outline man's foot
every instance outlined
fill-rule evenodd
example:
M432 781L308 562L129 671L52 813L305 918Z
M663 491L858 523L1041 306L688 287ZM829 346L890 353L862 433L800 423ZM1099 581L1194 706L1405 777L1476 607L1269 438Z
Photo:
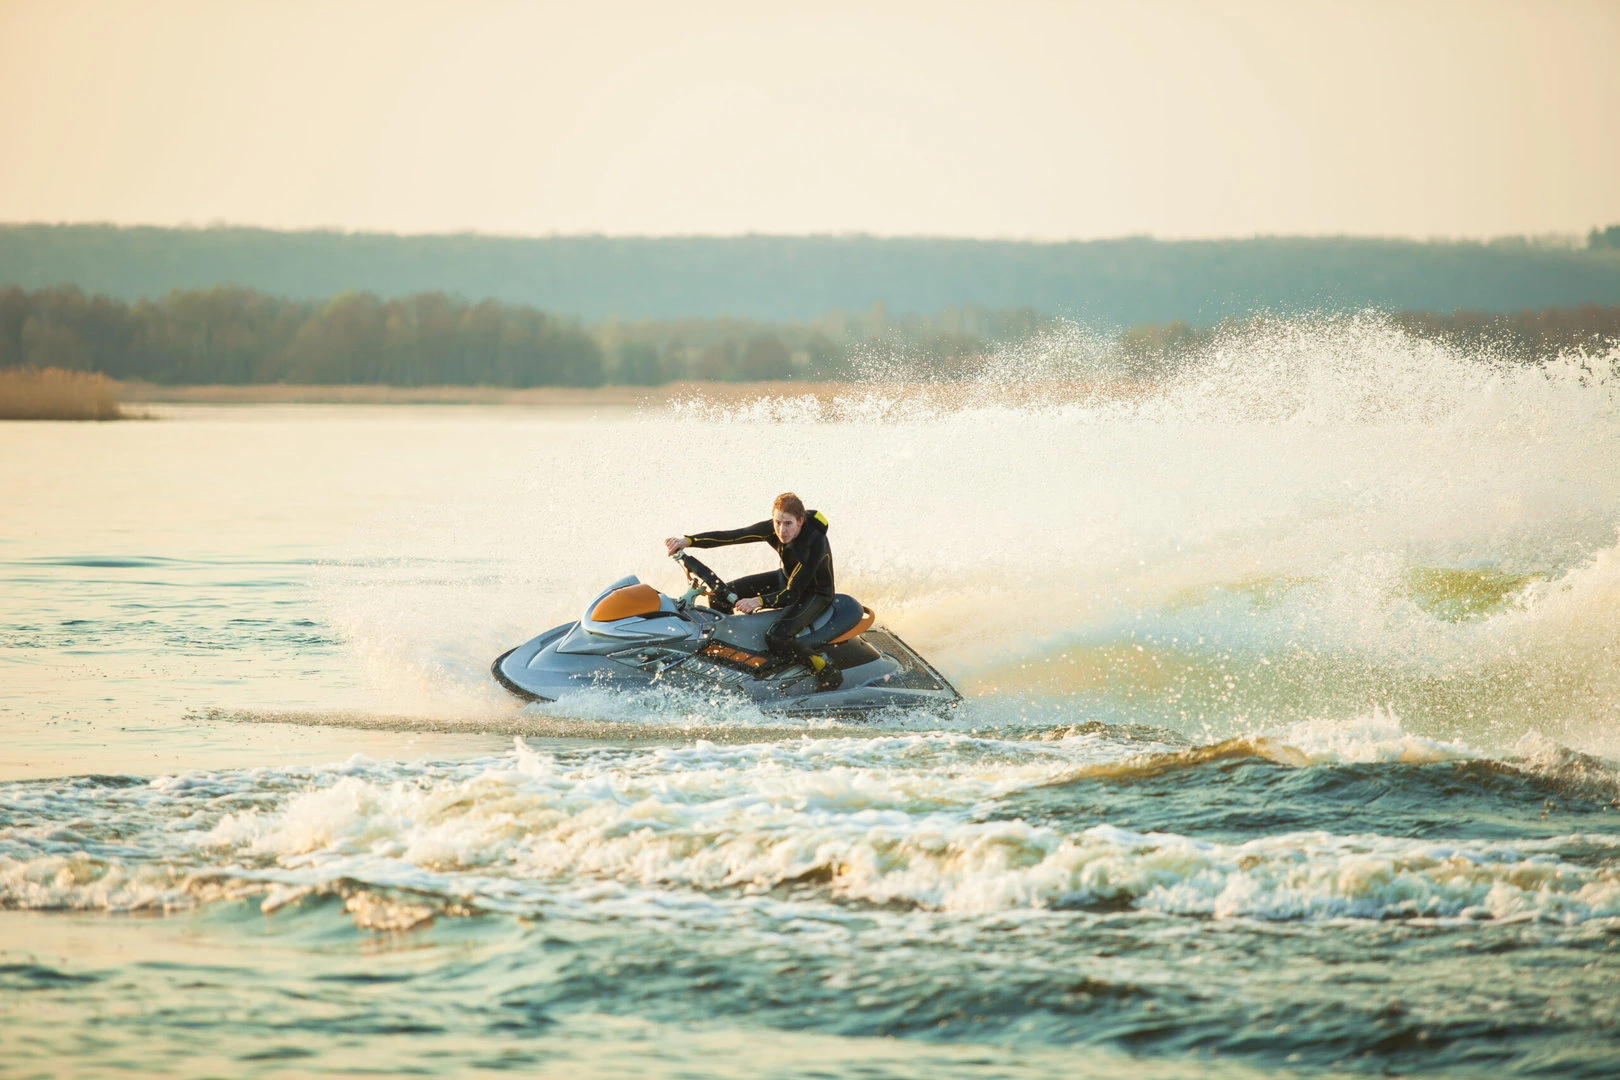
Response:
M842 673L823 655L817 654L811 656L811 666L816 678L818 691L823 692L839 689L843 682Z

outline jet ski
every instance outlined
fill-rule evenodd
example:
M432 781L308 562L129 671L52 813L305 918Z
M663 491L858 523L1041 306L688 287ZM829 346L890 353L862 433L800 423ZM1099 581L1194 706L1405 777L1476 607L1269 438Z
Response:
M658 687L739 696L772 713L854 716L890 709L944 709L962 700L943 676L892 632L875 626L874 612L846 594L837 594L829 609L800 633L800 641L828 657L843 675L840 687L822 690L808 667L768 654L765 635L778 612L736 613L723 581L703 563L683 551L671 556L684 569L689 587L682 596L672 598L631 575L611 584L587 605L581 619L549 630L499 656L490 667L495 681L525 701L555 701L591 688L633 691Z

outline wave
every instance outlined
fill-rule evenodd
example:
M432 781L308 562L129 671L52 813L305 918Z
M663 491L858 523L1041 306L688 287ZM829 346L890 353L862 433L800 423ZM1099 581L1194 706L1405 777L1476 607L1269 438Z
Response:
M1460 748L1423 748L1424 765L1409 763L1404 751L1316 747L1339 764L1302 764L1307 749L1266 739L1175 751L1091 733L1041 741L916 734L538 753L520 741L506 758L457 765L392 765L358 760L336 769L260 770L163 778L144 784L16 785L35 825L10 827L0 845L0 906L99 910L173 909L247 894L264 894L267 912L312 892L337 892L364 925L405 927L438 915L482 910L537 914L562 909L597 917L649 912L671 902L671 889L725 903L770 897L971 915L1024 909L1119 909L1198 918L1540 920L1564 925L1620 917L1620 837L1602 827L1612 806L1584 807L1585 817L1554 820L1542 836L1421 836L1309 828L1233 840L1125 826L1125 814L1093 824L1027 802L1083 782L1126 788L1181 773L1174 785L1209 792L1227 784L1226 770L1248 758L1301 775L1347 769L1457 766ZM1560 820L1597 823L1579 832L1553 832ZM1477 800L1446 819L1455 824L1478 812ZM1534 761L1495 767L1533 772ZM1592 774L1598 763L1563 762Z

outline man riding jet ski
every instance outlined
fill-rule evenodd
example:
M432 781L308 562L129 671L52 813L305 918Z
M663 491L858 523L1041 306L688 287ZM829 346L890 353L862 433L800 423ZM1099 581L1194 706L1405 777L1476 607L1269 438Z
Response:
M811 667L820 690L837 690L843 681L840 672L826 652L817 650L797 636L833 604L835 596L833 563L827 537L828 521L820 512L807 512L799 496L790 492L778 496L772 506L772 518L744 528L668 538L665 542L670 556L688 547L707 548L758 542L769 544L780 556L781 570L746 576L728 584L722 596L738 614L749 614L763 607L780 610L766 634L767 649L774 657Z
M771 520L745 529L669 539L665 544L685 572L690 587L679 598L665 595L631 575L616 582L593 599L579 620L552 629L501 655L492 665L492 675L502 686L525 700L551 701L594 688L636 691L663 686L704 694L717 691L749 700L765 712L860 715L886 709L943 708L955 705L961 697L937 671L893 633L874 626L875 614L848 595L833 592L825 519L781 498ZM744 542L770 542L782 557L783 570L739 579L729 586L684 549ZM797 527L778 531L779 511Z

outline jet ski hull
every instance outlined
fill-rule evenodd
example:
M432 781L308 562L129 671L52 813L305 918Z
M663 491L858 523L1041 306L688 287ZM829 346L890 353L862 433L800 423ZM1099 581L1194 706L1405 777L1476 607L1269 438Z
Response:
M960 702L960 695L938 671L891 631L875 627L822 646L838 666L844 682L837 690L821 690L812 673L800 666L784 666L765 653L764 635L777 614L726 615L662 598L659 610L609 623L595 623L588 613L602 610L601 600L635 579L625 579L596 599L584 619L552 629L502 654L491 665L492 676L502 687L525 701L556 701L590 689L632 692L663 687L701 695L719 693L751 702L762 711L781 714L858 715L890 710L946 709ZM851 603L858 617L861 607L842 595L837 617L845 617Z

